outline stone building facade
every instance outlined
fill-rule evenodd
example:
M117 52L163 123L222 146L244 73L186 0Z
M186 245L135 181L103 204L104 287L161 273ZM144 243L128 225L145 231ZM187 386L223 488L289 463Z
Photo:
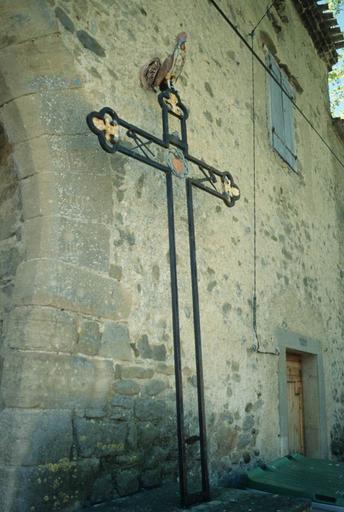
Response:
M231 170L241 190L241 199L233 209L197 190L194 199L203 343L205 392L211 480L225 482L251 465L283 455L288 451L285 360L287 348L303 354L307 379L305 383L306 447L311 456L344 456L343 253L343 138L331 119L327 88L328 61L318 52L294 1L278 2L257 28L254 38L254 48L263 61L271 51L295 88L295 100L310 123L295 110L294 124L297 172L292 171L272 147L269 119L269 76L255 59L256 183L254 188L252 145L252 55L209 0L167 2L160 0L1 0L0 11L0 191L0 299L1 329L0 446L0 499L4 512L66 510L135 492L177 478L174 377L165 181L156 171L121 155L111 156L102 151L85 123L86 114L108 104L122 117L160 137L161 115L155 94L138 86L139 67L156 54L163 58L172 49L176 34L184 29L189 34L187 62L177 88L191 115L188 122L190 150L218 168ZM188 239L184 180L174 179L174 187L186 426L190 435L195 434L195 372ZM246 38L263 13L261 2L217 2ZM254 192L256 199L256 253L258 350L252 326L252 307L254 268ZM333 155L319 138L319 133L333 149ZM192 447L189 460L198 462Z

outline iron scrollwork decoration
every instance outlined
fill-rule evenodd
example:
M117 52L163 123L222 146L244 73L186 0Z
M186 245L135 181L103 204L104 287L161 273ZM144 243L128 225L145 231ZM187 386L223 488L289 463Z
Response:
M207 454L207 446L200 316L193 203L193 188L195 187L222 200L227 207L233 207L240 198L240 191L229 171L221 171L190 154L188 149L187 128L188 112L173 85L184 67L187 35L183 32L177 36L177 42L173 53L161 64L160 59L155 58L141 70L141 84L147 89L160 89L158 100L162 114L162 139L120 118L115 111L108 107L102 108L99 112L94 111L87 115L87 123L91 131L97 135L101 147L109 153L119 152L163 172L166 178L166 188L168 223L169 253L171 284L172 318L176 393L179 480L181 500L181 505L186 506L209 500L210 494ZM173 176L185 180L188 218L194 333L197 386L199 435L186 435L184 419L182 370L177 273L173 189ZM190 441L199 442L202 484L202 491L194 493L188 493L187 450ZM179 120L180 133L169 131L169 115ZM191 174L191 163L202 175L196 177ZM164 151L154 151L158 148Z
M166 90L159 93L158 100L162 110L162 117L163 133L161 139L142 129L120 118L114 110L108 107L102 108L99 112L94 111L87 115L87 123L91 131L97 135L101 147L110 154L117 151L149 165L165 173L172 171L174 175L180 178L185 178L190 175L189 163L196 165L203 175L203 178L189 177L193 185L223 200L226 206L233 207L240 196L240 192L229 171L221 171L209 165L205 162L189 154L188 149L186 122L188 118L188 111L175 90ZM180 135L176 132L169 133L169 115L176 117L180 123ZM165 163L157 159L151 148L155 145L166 150ZM123 142L126 136L128 140L124 145Z

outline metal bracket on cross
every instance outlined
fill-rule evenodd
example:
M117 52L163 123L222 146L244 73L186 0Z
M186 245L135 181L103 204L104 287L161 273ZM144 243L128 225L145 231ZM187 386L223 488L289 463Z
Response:
M188 112L175 88L167 88L158 94L158 100L162 113L162 138L157 137L142 129L120 118L115 111L108 107L102 108L99 112L94 111L87 115L87 123L91 131L96 134L102 148L109 153L121 153L150 166L164 173L166 177L171 289L176 394L179 480L182 507L209 500L210 494L207 453L207 445L202 356L200 315L197 270L195 234L192 191L195 187L222 200L226 206L233 207L241 194L229 171L221 171L188 153L187 126ZM193 312L197 385L199 435L187 436L185 432L180 334L176 252L173 191L173 175L181 179L185 177L187 203ZM200 452L202 487L200 492L189 494L188 489L186 446L190 443L190 439L200 443ZM180 133L169 131L169 115L179 119ZM158 158L154 150L155 146L165 149L164 161ZM190 164L194 164L202 176L190 177Z
M202 160L189 154L188 149L186 122L188 118L188 111L181 101L178 92L174 90L168 89L159 94L158 98L162 111L162 117L163 135L161 139L134 125L120 118L115 111L108 107L104 107L98 112L91 112L87 117L87 123L92 132L97 135L102 148L109 153L119 152L140 161L166 173L172 172L178 177L185 178L190 174L188 162L195 164L203 174L203 178L190 178L193 185L221 199L229 207L233 206L240 196L239 188L235 184L229 171L221 171L209 165ZM169 114L180 120L181 136L177 132L169 133ZM164 163L156 159L152 149L155 145L168 151ZM129 144L123 144L126 138L137 144L131 148Z

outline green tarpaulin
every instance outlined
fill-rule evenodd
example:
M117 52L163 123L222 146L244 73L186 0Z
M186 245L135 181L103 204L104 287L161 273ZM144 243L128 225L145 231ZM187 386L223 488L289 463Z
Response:
M339 506L344 506L344 463L340 463L328 460L308 458L298 454L281 458L248 472L247 486L259 490L272 493L306 497L315 502Z

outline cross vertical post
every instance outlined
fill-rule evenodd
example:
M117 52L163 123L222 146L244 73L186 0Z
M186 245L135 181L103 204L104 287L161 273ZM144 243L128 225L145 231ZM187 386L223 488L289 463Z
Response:
M102 108L99 112L94 111L87 115L87 123L91 131L97 135L101 147L109 153L119 152L164 173L166 178L166 186L168 225L173 337L175 377L179 480L181 503L183 507L209 500L210 492L207 453L206 419L204 389L200 314L193 204L193 186L223 201L226 206L233 207L240 196L240 192L229 172L216 169L200 159L189 154L187 138L187 127L188 111L181 101L178 92L173 88L167 88L159 94L158 99L162 112L162 139L118 117L117 113L109 107ZM173 175L180 179L186 178L186 189L191 278L197 387L197 402L199 435L186 437L185 432L181 350L176 253L173 188ZM202 491L194 493L188 493L186 445L194 442L200 442ZM180 123L180 135L169 131L169 115L178 119ZM153 149L155 145L165 150L165 161L161 162L156 157ZM189 162L197 167L203 176L189 177ZM125 136L129 138L132 145L121 145L122 135L120 129L125 128Z
M177 274L176 255L175 232L173 191L173 183L171 173L166 173L166 180L167 202L169 237L169 252L170 270L171 288L172 310L173 334L175 377L176 405L177 424L178 452L179 481L182 504L184 505L184 499L187 495L187 479L186 456L185 442L184 419L183 387L180 336L179 311Z
M190 260L192 291L195 352L196 362L197 384L198 414L200 443L201 466L202 482L202 490L204 501L208 500L210 496L207 451L206 420L205 411L204 389L203 367L200 314L197 270L196 247L194 219L193 206L193 197L192 182L186 178L186 188L187 204L190 254Z

